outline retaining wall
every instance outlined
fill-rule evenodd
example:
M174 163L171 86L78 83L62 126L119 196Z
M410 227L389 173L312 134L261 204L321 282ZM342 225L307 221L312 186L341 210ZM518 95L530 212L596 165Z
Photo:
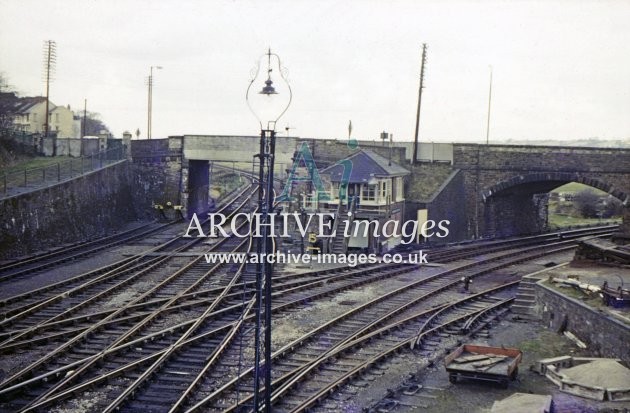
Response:
M103 235L135 218L130 187L130 162L122 161L115 164L68 181L16 196L0 199L0 259L36 252L63 244Z
M566 329L574 334L582 341L587 344L589 350L593 356L617 358L630 362L630 325L625 324L621 321L612 318L577 300L559 293L542 283L536 283L535 287L538 313L543 319L544 324L550 329L561 330L566 317Z

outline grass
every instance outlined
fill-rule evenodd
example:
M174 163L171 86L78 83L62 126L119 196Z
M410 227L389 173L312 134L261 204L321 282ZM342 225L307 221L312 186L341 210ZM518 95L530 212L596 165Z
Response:
M57 156L55 157L43 157L25 158L17 163L7 168L2 168L2 172L11 173L21 171L25 169L33 169L53 165L57 163L66 161L71 158L67 156Z
M572 226L591 224L595 224L600 223L604 221L607 222L620 220L620 218L616 218L601 220L598 218L585 218L566 215L561 215L550 213L548 219L550 228L554 229Z
M571 182L554 189L552 192L561 193L570 193L572 194L580 192L587 189L590 190L599 196L603 196L607 195L607 193L596 188L590 186L575 182Z
M598 308L602 309L607 307L603 303L601 298L598 293L585 294L587 293L581 291L577 288L569 286L561 287L560 284L551 282L549 281L545 281L544 284L549 287L555 290L564 295L578 300L591 307Z
M536 353L537 355L540 351L542 346L540 340L526 340L528 341L524 341L519 345L519 349L523 352L532 353Z
M565 227L594 224L603 222L598 218L585 218L580 216L578 212L574 209L574 205L572 201L567 201L549 200L548 207L548 221L550 229L560 229ZM595 188L575 182L571 182L552 190L557 193L578 193L587 189L593 192L599 196L606 196L606 193ZM621 222L621 217L605 218L603 221L608 222L612 221Z

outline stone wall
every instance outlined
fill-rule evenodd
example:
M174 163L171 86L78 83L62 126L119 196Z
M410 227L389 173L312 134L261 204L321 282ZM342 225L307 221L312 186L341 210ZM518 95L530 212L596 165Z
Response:
M434 197L427 202L428 218L437 222L444 220L450 221L448 237L443 238L431 237L429 242L452 242L464 240L467 236L465 204L461 202L461 195L465 192L463 174L458 170L454 170L435 193Z
M599 312L575 299L562 295L545 285L538 282L535 286L538 313L542 318L547 327L557 331L562 329L566 318L566 329L574 334L588 346L588 350L595 356L619 358L626 361L630 361L630 326Z
M437 168L427 168L431 165L425 165L421 167L414 167L415 174L410 177L410 185L425 186L422 181L432 172L434 176L441 178L436 180L437 186L433 187L430 195L420 197L407 194L406 199L407 204L405 220L417 220L417 209L427 209L428 219L436 221L448 220L449 236L442 238L433 236L426 241L430 243L446 243L464 240L468 234L466 216L465 203L461 202L462 195L465 191L463 175L459 170L451 170L450 167L440 172L441 167L433 165ZM424 174L418 174L418 170L423 170ZM444 172L448 174L443 178Z
M624 226L628 227L628 207L630 207L630 149L508 145L453 144L453 166L463 171L466 190L466 200L468 215L468 227L474 230L468 236L498 236L513 235L544 230L544 216L540 216L541 204L533 198L535 194L544 193L558 186L572 181L586 184L607 192L626 203Z
M187 200L187 193L183 189L182 182L184 178L183 174L187 172L187 168L182 168L182 137L171 137L166 139L136 140L131 140L132 174L132 191L135 209L138 216L145 217L154 217L153 205L170 202L178 206Z
M435 196L437 192L447 180L453 171L453 169L450 165L441 163L418 163L414 165L404 165L404 167L410 171L411 175L407 180L407 184L405 190L405 198L411 201L427 202Z
M64 244L103 235L136 217L133 207L130 186L130 165L128 161L122 161L72 180L17 196L0 199L0 258L4 258L37 252Z

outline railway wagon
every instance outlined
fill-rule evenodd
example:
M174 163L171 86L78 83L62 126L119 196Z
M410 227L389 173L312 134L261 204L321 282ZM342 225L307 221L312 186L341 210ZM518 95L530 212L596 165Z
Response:
M510 380L515 380L518 374L518 365L522 358L522 351L513 348L493 347L465 344L456 349L445 358L444 362L446 370L449 374L449 379L451 383L456 383L461 379L495 382L506 388L507 388Z

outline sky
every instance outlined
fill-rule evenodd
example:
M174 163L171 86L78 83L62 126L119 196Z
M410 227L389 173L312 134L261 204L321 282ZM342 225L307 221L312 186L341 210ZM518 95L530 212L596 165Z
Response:
M89 111L98 112L115 136L138 129L144 139L147 127L147 79L151 65L164 67L154 71L152 138L189 134L258 135L259 125L244 100L252 68L268 48L279 55L287 71L294 99L276 129L304 138L347 138L350 119L355 139L378 139L382 130L392 134L395 141L414 140L422 44L428 44L419 136L420 141L485 142L491 67L492 91L490 142L499 143L507 139L630 139L630 1L495 1L477 0L465 1L275 0L168 1L90 0L0 0L0 72L22 96L43 95L43 41L57 41L57 64L50 94L51 101L81 111L86 98Z

